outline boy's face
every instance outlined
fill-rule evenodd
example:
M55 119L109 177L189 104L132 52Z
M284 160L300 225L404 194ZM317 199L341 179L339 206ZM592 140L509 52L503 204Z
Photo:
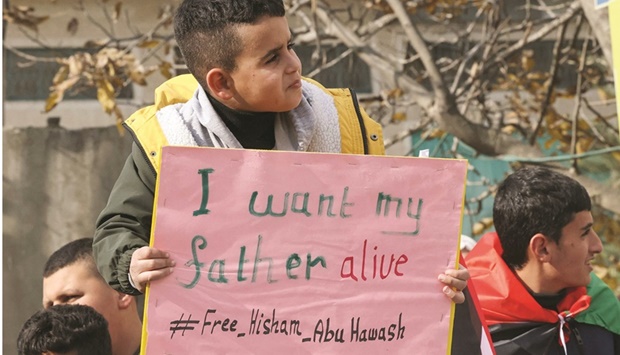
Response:
M60 269L51 275L43 279L43 307L48 308L54 305L63 304L78 304L90 306L102 315L108 322L113 345L118 336L117 332L122 331L122 318L120 314L119 303L119 293L110 287L98 274L94 274L93 265L85 261L80 260Z
M292 110L299 105L302 93L301 84L301 63L291 46L288 23L286 17L271 17L265 16L256 23L251 25L241 25L236 28L242 41L242 51L236 59L236 68L230 75L233 81L233 87L235 105L234 109L245 111L262 112L284 112Z
M568 287L575 287L588 285L590 281L590 273L593 269L591 263L595 256L602 251L602 243L596 232L592 229L593 219L590 211L581 211L576 214L574 219L562 229L562 234L558 243L549 243L548 251L551 257L550 262L550 288L558 291Z
M114 300L117 292L104 282L98 275L94 275L90 265L84 261L78 261L60 269L51 275L43 279L43 307L48 308L54 305L63 304L78 304L90 306L100 313L105 315L107 310L115 304Z

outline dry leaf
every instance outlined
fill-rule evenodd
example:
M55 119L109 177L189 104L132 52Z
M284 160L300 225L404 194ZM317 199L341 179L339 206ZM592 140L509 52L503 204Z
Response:
M145 48L150 49L155 47L160 44L160 41L158 40L146 40L138 44L138 47L141 48Z
M392 122L401 122L407 119L405 112L397 112L392 115Z
M43 22L50 18L47 16L35 16L30 13L34 11L33 7L25 6L14 6L9 10L3 10L3 19L9 23L28 28L35 32L38 32L38 25Z
M13 8L15 9L19 12L26 13L33 12L34 10L34 8L30 6L20 5L18 5Z
M503 127L502 126L501 131L504 133L510 135L514 134L516 131L516 129L514 125L507 125Z
M390 98L398 98L402 96L403 94L403 90L399 88L394 88L396 89L389 90L387 94L387 97Z
M105 67L109 62L110 58L104 53L99 52L96 56L96 62L95 67L99 69L101 69Z
M434 139L438 139L444 137L446 133L445 131L437 128L434 128L428 135L428 137Z
M64 94L62 92L52 91L46 100L45 107L45 109L44 109L46 113L51 111L54 107L56 107L59 102L62 101L63 97Z
M60 92L58 93L63 93L68 90L72 87L77 83L79 82L80 77L78 76L74 76L65 80L54 86L54 90Z
M171 70L172 68L172 64L164 61L159 66L159 70L162 75L163 76L167 79L173 78L172 77L173 75Z
M129 76L132 81L137 84L143 86L147 84L144 73L140 71L136 70L132 70L129 72Z
M97 98L103 108L105 112L109 114L113 112L114 108L116 107L116 103L114 93L114 89L110 82L106 80L101 80L97 82Z
M54 85L58 84L61 82L65 81L68 76L69 72L69 67L66 65L62 65L56 73L52 81L53 86Z
M78 19L74 17L69 22L67 26L67 33L68 31L71 35L75 35L78 29L78 25L79 25Z
M107 39L93 40L88 40L85 44L84 46L87 48L97 48L102 47L108 44L110 40L110 39L105 38Z
M493 219L491 218L484 218L479 221L475 223L472 229L474 235L479 235L483 234L486 230L492 226L493 226Z
M534 54L533 50L523 50L521 54L521 67L524 71L528 72L532 70L533 69L535 65Z
M113 17L112 17L115 22L120 18L120 14L122 9L122 2L117 2L115 5L113 15Z

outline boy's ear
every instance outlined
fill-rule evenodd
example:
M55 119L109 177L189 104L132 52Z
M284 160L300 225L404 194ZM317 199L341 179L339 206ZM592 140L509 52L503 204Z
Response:
M117 291L118 293L117 297L117 302L119 309L125 309L129 308L132 303L133 301L134 303L134 297L130 295L122 293Z
M530 239L529 248L529 252L532 258L534 258L541 263L549 261L551 256L550 251L550 246L551 240L541 233L537 233Z
M232 78L230 76L227 72L220 68L212 68L206 75L206 81L209 88L210 92L213 96L222 100L226 101L232 98L233 94L232 90L233 86Z

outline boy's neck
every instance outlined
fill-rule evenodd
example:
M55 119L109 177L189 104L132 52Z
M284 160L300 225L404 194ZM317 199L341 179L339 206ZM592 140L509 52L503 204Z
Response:
M207 96L214 109L235 137L244 148L249 149L262 149L269 150L274 148L275 144L275 119L278 113L270 112L251 112L234 110L220 102L207 92Z
M566 288L558 293L549 295L550 294L541 294L535 293L530 291L530 293L540 306L541 305L544 309L556 310L559 303L563 300L566 295Z
M539 263L531 260L526 263L524 267L518 270L513 270L513 271L530 293L540 295L555 295L561 292L563 288L556 287L553 281L553 278L548 275L543 263Z

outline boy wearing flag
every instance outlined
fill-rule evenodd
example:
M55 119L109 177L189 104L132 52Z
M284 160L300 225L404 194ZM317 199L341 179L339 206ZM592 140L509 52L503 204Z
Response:
M615 355L620 353L620 304L610 289L592 273L592 260L603 250L601 240L593 229L590 197L585 188L576 181L564 175L545 168L522 168L506 178L497 191L493 211L496 232L484 236L467 256L466 261L488 326L498 355L515 354Z

